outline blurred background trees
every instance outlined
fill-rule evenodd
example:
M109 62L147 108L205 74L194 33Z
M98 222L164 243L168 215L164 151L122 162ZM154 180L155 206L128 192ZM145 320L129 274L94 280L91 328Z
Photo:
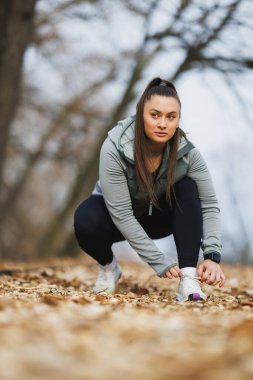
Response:
M0 7L0 86L1 90L0 95L0 103L1 107L0 120L1 125L0 132L0 186L2 183L2 174L6 153L6 149L10 135L11 123L15 113L19 91L20 78L21 74L24 53L31 40L32 25L36 0L30 0L23 4L17 1L12 1L2 0Z
M78 204L89 195L98 177L98 161L100 147L109 130L121 119L135 112L135 103L147 82L154 76L159 76L172 80L183 89L185 80L193 75L206 74L205 86L214 91L208 73L215 73L234 99L243 117L237 122L249 125L252 119L250 99L242 91L240 84L245 77L252 75L253 62L252 51L252 5L248 0L227 1L204 1L190 0L161 1L63 0L28 0L24 2L17 0L5 1L0 3L0 132L0 230L0 257L25 259L57 255L77 256L80 252L73 233L73 213ZM227 207L238 226L236 235L226 228L226 219L223 224L223 242L225 258L247 263L250 259L252 248L249 230L241 200L250 197L251 185L245 180L250 176L252 157L245 151L236 151L229 140L226 145L214 147L212 156L223 179L224 192L228 195ZM247 162L245 178L244 194L236 181L241 159ZM215 88L217 102L221 102L225 90ZM206 129L206 141L209 133Z

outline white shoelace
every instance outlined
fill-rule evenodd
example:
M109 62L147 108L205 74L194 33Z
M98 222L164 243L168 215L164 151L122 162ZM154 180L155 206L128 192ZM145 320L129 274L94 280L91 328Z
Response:
M182 283L181 284L185 290L186 288L188 293L192 292L193 293L198 292L202 292L201 288L201 284L202 284L198 276L196 276L188 274L184 274L181 278ZM184 280L185 278L185 282Z
M193 276L185 274L186 275L183 275L179 278L188 278L193 280L199 283L199 284L203 284L202 283L199 279L201 278L197 276Z

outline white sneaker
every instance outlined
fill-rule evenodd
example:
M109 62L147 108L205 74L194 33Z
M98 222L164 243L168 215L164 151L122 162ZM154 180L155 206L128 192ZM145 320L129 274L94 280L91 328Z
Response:
M121 268L116 259L114 255L113 257L113 261L111 263L104 265L98 264L99 270L98 276L96 280L96 282L92 290L97 293L101 292L105 292L112 293L115 291L116 283L120 278L122 274Z
M206 300L207 296L202 292L200 285L201 283L196 275L196 268L194 267L186 267L181 269L182 276L180 280L177 297L176 298L177 301L183 302L187 301Z

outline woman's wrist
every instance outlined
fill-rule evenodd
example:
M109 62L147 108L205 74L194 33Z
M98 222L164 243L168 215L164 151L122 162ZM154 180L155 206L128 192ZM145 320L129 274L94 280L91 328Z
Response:
M219 253L215 252L212 252L204 254L204 260L207 260L208 259L217 263L220 263L221 259L221 255Z

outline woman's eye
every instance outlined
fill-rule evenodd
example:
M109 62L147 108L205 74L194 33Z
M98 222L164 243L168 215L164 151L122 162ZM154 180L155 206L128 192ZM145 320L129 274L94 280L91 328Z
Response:
M159 114L151 114L152 117L156 118L158 115Z
M172 120L176 117L172 115L171 115L167 117L171 120Z

